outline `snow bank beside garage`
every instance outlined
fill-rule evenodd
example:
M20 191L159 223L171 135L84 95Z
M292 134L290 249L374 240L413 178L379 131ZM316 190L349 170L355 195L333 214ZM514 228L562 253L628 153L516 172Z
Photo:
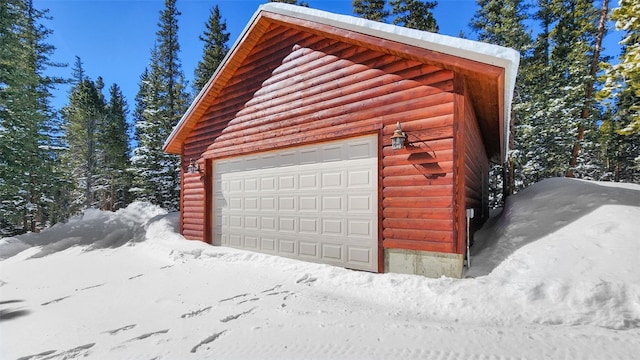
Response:
M146 358L173 359L177 358L352 359L496 358L565 359L635 358L640 348L640 277L635 270L640 249L640 206L638 185L610 184L550 178L511 197L503 214L483 229L473 248L472 266L465 279L431 279L413 275L368 273L187 241L177 233L178 214L139 202L114 214L89 211L74 220L42 232L0 240L1 253L8 258L0 262L0 358ZM27 249L12 256L7 244L19 245Z

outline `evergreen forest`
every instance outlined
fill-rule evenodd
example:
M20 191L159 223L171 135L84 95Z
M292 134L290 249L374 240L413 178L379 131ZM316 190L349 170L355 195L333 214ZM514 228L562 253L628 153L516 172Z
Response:
M192 84L188 84L181 62L178 33L180 17L177 0L166 0L159 15L155 41L150 47L148 66L140 74L135 99L126 99L118 84L104 85L109 79L87 77L81 55L72 60L72 78L51 77L49 69L70 66L54 61L56 49L47 42L51 32L44 24L50 20L47 10L35 8L32 0L2 0L0 4L0 237L38 231L64 221L87 208L115 211L135 201L147 201L173 211L179 210L180 158L162 152L164 142L195 96L211 77L229 50L230 34L219 6L213 5L199 38L183 40L202 43L202 57L194 70ZM545 178L561 176L592 180L640 183L640 1L621 0L615 5L606 0L476 0L476 11L469 24L470 34L460 36L516 49L522 54L512 108L510 153L505 164L494 164L491 170L490 198L493 207L501 206L507 196ZM402 0L352 0L354 16L421 30L439 32L438 22L433 13L438 1ZM605 56L602 51L602 40L613 27L624 34L617 57ZM66 105L59 109L51 106L52 92L61 85L70 86ZM287 3L313 8L313 1L281 0Z

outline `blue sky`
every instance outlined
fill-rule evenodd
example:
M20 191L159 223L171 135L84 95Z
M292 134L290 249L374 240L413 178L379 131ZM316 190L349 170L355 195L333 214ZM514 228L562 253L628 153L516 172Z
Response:
M81 57L87 75L94 80L99 76L103 77L107 89L114 81L121 87L132 111L140 76L149 62L151 49L154 44L160 13L164 7L164 0L34 0L35 6L40 9L47 8L52 19L44 24L54 32L47 41L57 48L51 60L69 64L67 68L51 71L57 75L71 77L71 69L76 55ZM267 0L177 0L177 6L182 15L178 18L179 26L180 58L185 76L191 82L196 65L202 56L203 43L198 38L203 32L211 10L217 3L231 35L229 46L233 44L253 14ZM476 8L475 0L440 0L435 15L440 27L440 33L456 36L463 30L470 34L467 25ZM342 14L352 15L351 0L307 0L311 7ZM66 103L69 86L59 86L53 106L59 108Z
M51 60L69 64L67 68L51 71L53 74L70 77L73 63L76 55L81 57L87 75L94 80L99 76L103 77L105 84L105 96L109 86L115 82L121 87L132 112L140 75L148 64L151 50L154 44L160 13L164 7L164 0L33 0L37 9L48 9L52 19L44 23L53 33L47 41L57 48ZM196 65L202 56L203 43L198 38L203 32L211 10L217 3L231 35L229 46L233 44L255 11L265 0L177 0L177 6L182 15L178 18L179 26L180 58L185 76L191 82ZM441 34L456 36L463 32L470 38L475 38L468 25L477 7L475 0L439 0L434 12ZM311 7L336 13L352 15L351 0L307 0ZM69 86L60 86L52 103L58 109L66 103ZM611 33L606 40L614 56L618 52L616 43L621 36Z

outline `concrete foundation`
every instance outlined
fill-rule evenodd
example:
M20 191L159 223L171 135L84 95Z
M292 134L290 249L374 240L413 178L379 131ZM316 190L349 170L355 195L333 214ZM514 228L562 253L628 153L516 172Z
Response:
M455 254L421 251L397 249L385 249L384 260L385 272L407 274L413 274L436 278L443 276L455 278L461 278L463 274L464 258L463 254Z

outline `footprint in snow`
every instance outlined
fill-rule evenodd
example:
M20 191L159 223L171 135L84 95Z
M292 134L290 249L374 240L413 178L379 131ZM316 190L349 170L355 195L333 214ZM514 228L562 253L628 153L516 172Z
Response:
M243 293L245 294L240 294L232 297L223 299L218 302L220 303L230 301L250 295L249 293Z
M0 301L0 305L12 304L17 303L24 302L24 300L20 300L16 299L14 300L10 300Z
M261 293L267 293L272 292L282 287L282 285L277 285L272 288L262 291Z
M55 303L59 302L66 299L70 297L71 296L67 296L59 298L40 304L42 305L40 306L46 306Z
M241 301L240 300L237 304L239 305L247 302L251 302L260 300L260 298L255 297L257 298L252 298Z
M317 279L318 278L314 277L307 273L306 272L303 276L296 280L296 283L301 284L299 283L308 284L308 285L316 281Z
M3 309L0 309L0 322L5 321L11 320L16 318L28 315L31 312L27 310L4 309Z
M155 332L147 333L131 339L127 341L130 342L139 340L143 340L152 336L169 333L170 329L165 329L163 330L157 331Z
M134 324L130 324L132 325L127 325L120 328L115 329L106 331L102 333L107 333L111 335L115 335L121 332L127 331L132 329L136 327L138 325Z
M79 289L76 289L76 291L81 291L88 290L94 288L100 287L106 285L104 283L100 284L94 285Z
M212 309L212 306L210 306L200 309L181 315L181 318L189 318L202 315L204 313Z
M220 322L225 323L230 321L235 320L242 317L252 313L256 308L255 307L243 312L238 314L232 315L230 315L220 320Z
M191 349L191 353L195 353L199 348L203 346L211 343L216 340L225 333L228 331L224 330L218 333L215 333L212 335L203 340L198 344Z
M37 354L21 357L16 360L33 360L40 359L46 356L53 354L57 352L57 350L48 350L50 351L45 351Z
M47 351L37 354L18 358L18 360L37 360L72 359L77 358L84 357L88 356L90 352L89 349L96 345L93 343L83 345L58 353L54 350Z

